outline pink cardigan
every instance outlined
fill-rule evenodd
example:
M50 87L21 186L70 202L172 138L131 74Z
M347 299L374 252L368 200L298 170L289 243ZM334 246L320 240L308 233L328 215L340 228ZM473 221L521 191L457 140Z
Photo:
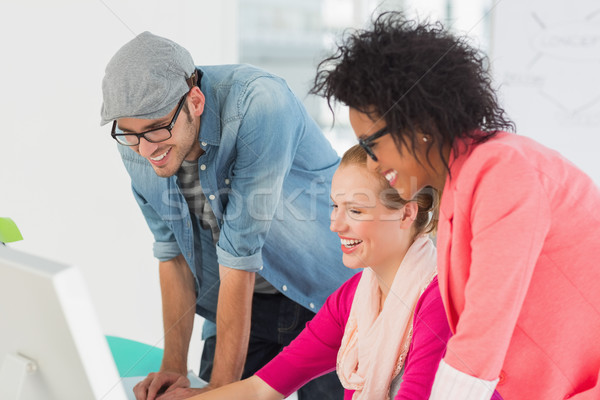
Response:
M296 339L256 374L269 385L287 397L307 382L336 368L336 358L357 286L362 272L355 275L330 296L321 309ZM407 357L402 383L395 399L428 399L436 370L445 350L446 344L450 334L439 292L437 278L435 278L421 296L416 306L413 327L413 336ZM344 399L351 399L354 391L346 390Z
M600 190L587 176L555 152L527 138L507 133L502 133L482 144L460 143L460 151L451 155L450 176L446 181L441 204L438 238L438 265L440 288L450 326L455 335L449 340L444 362L465 373L486 380L500 379L496 390L506 399L600 399Z

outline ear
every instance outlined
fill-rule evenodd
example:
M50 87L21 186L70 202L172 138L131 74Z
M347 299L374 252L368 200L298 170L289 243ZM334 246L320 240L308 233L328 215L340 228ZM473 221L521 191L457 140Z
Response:
M401 227L406 229L410 228L417 217L418 213L418 204L414 201L410 201L404 205L403 210L404 214L401 220Z
M205 102L205 97L203 93L198 86L194 86L190 91L188 95L188 104L190 112L192 116L201 116L203 113Z

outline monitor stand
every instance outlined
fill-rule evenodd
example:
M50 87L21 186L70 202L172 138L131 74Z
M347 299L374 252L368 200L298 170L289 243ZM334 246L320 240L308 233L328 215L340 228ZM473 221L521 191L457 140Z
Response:
M37 366L36 362L26 357L19 354L7 354L4 359L0 371L0 399L6 399L25 400L21 397L28 375L36 374Z

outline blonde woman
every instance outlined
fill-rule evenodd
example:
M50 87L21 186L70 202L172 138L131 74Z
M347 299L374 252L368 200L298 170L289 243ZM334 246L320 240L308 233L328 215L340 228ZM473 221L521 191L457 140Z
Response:
M430 217L435 204L433 191L424 191L408 202L401 199L382 177L366 170L366 152L356 145L346 152L333 178L331 193L332 202L331 229L340 235L344 264L349 268L366 268L360 273L355 275L330 296L322 308L299 336L267 365L250 378L217 389L192 398L196 400L221 399L283 399L310 380L336 369L345 390L345 399L427 399L450 333L438 287L436 273L436 250L427 233L434 229L435 219Z

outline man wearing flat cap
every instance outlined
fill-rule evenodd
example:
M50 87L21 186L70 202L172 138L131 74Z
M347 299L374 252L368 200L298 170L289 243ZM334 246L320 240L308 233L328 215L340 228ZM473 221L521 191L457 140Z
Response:
M125 167L131 178L133 194L154 236L154 255L159 261L165 335L165 349L161 370L149 376L134 389L137 399L153 399L169 389L163 398L178 398L197 393L187 388L187 355L195 311L205 318L200 376L210 382L207 390L250 376L274 356L300 332L329 295L355 272L343 267L339 238L329 230L329 185L340 158L283 80L255 67L238 65L196 67L190 54L176 43L145 31L123 46L108 63L103 81L102 124L111 124L111 135L116 141ZM343 391L336 377L329 374L310 383L299 391L300 399L342 399Z

